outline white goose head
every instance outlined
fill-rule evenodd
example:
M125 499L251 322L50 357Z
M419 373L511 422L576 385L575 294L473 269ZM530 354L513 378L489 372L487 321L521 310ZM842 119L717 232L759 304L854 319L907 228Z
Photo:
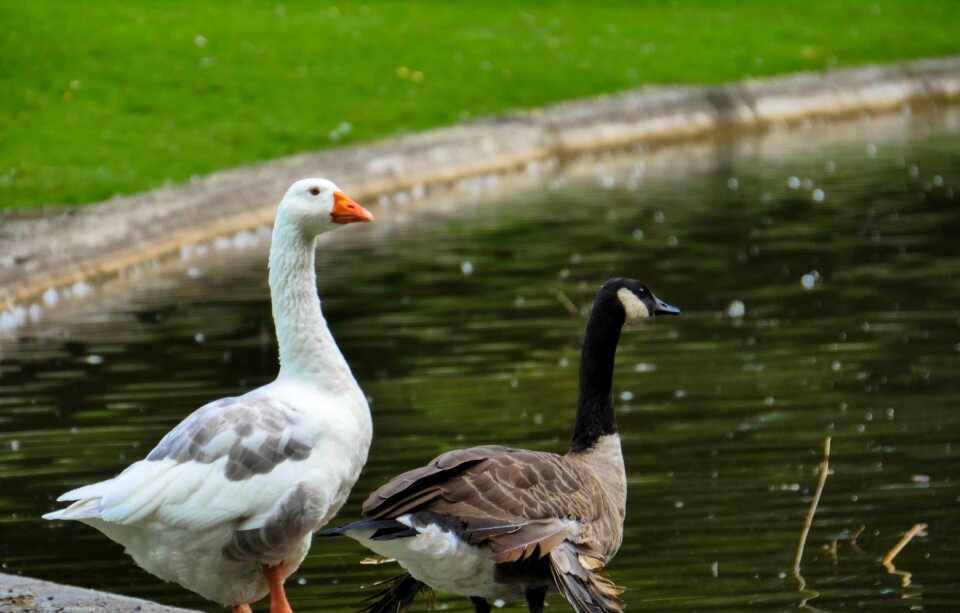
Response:
M374 217L371 213L348 197L331 181L320 178L310 178L297 181L288 189L281 202L278 213L278 220L282 219L300 228L305 234L315 236L334 229L341 225L357 222L372 221Z

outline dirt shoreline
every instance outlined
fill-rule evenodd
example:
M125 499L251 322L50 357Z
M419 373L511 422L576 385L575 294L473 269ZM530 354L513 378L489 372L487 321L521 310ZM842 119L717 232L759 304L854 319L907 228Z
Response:
M540 110L532 110L368 144L299 155L209 175L184 185L82 207L57 210L36 218L9 213L0 218L0 313L22 313L46 291L113 275L138 263L177 252L181 247L270 224L279 198L290 183L305 176L331 177L356 199L365 202L406 191L414 196L474 178L513 172L544 161L559 164L588 152L685 142L721 134L756 132L800 123L815 118L837 118L899 111L913 104L948 104L960 101L960 56L815 73L803 73L717 86L648 87L625 93L563 103Z

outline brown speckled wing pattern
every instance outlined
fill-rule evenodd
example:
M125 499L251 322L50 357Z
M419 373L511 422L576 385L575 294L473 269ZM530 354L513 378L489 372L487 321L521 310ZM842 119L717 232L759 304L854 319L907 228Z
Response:
M581 464L561 455L496 446L483 446L447 452L423 467L401 474L371 494L363 505L363 516L369 519L394 518L411 513L415 522L428 521L431 514L450 518L470 544L488 546L496 563L504 565L534 565L542 559L549 562L552 581L574 607L583 611L621 611L624 605L617 597L622 590L600 574L606 560L601 552L613 550L606 541L620 536L598 533L597 528L607 523L595 521L604 510L604 495L599 481Z

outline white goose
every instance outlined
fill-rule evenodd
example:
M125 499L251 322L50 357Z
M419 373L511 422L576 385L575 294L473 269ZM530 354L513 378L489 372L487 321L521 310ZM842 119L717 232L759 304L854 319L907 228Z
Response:
M365 462L373 433L367 401L332 337L321 312L316 287L314 256L316 236L348 223L373 220L371 213L345 196L330 180L306 178L292 185L281 202L275 224L269 260L269 281L280 356L280 373L275 381L241 396L221 399L199 408L168 433L144 460L134 463L116 477L70 491L57 500L76 502L43 518L76 520L94 527L122 545L140 567L165 580L174 581L208 599L232 607L235 613L251 613L250 603L271 594L270 613L292 613L283 590L283 581L298 568L309 548L313 533L329 521L344 503Z

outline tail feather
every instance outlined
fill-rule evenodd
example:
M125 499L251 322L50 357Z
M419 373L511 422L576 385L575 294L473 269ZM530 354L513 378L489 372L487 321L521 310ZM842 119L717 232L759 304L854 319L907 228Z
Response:
M373 535L364 537L374 540L389 540L411 536L418 534L416 530L405 524L392 519L378 519L374 520L363 520L335 528L318 531L315 536L325 537L343 535L351 536L347 533L353 531L370 531Z
M403 573L390 580L390 586L364 600L369 601L374 601L363 608L357 613L403 613L408 611L417 595L425 588L425 584L415 579L408 573Z
M45 514L42 517L47 520L75 520L101 518L100 498L93 498L78 501L65 508Z
M108 491L110 486L114 482L115 478L83 486L69 491L61 495L57 499L58 502L71 501L80 501L93 498L100 498Z
M603 568L603 559L594 553L568 542L550 551L551 572L557 587L575 610L582 613L602 612L607 613L621 613L625 606L619 597L623 589L613 583L610 579L596 571Z

